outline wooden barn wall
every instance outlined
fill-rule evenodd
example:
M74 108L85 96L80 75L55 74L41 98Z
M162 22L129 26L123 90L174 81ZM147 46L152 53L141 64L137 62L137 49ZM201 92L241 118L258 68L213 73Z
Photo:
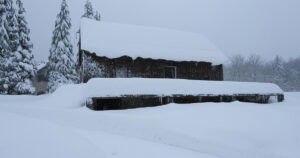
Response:
M212 66L212 64L208 62L180 62L165 60L156 60L150 59L138 58L134 60L131 57L125 56L118 58L112 59L105 57L98 57L95 53L91 53L84 51L85 55L92 57L96 62L101 63L105 68L103 75L97 77L114 78L118 77L127 78L135 77L150 78L165 78L165 68L172 66L176 67L177 77L175 77L181 79L204 80L223 80L223 65ZM88 82L89 78L84 78L84 82Z
M32 83L35 88L37 96L38 95L47 93L48 89L48 66L45 66L45 67L37 71L37 72L36 76L32 79Z

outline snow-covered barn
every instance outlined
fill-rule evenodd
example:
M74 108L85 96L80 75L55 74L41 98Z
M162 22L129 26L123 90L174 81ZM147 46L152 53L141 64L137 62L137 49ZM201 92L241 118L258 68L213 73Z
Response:
M175 30L162 28L113 23L92 20L83 18L81 24L79 48L79 62L82 82L87 82L89 79L97 77L104 78L132 78L136 77L145 78L171 78L201 80L223 80L223 62L227 59L218 48L207 39L196 33L186 32Z
M213 44L209 40L198 34L194 33L162 28L113 23L92 20L83 18L81 23L79 49L79 64L81 78L81 82L87 83L87 92L89 100L86 104L90 109L97 110L122 109L153 106L163 105L171 103L225 102L238 101L260 103L267 103L275 101L284 101L284 96L281 89L277 86L272 84L227 82L223 82L223 64L227 59L225 55ZM201 80L211 80L209 81L199 81Z

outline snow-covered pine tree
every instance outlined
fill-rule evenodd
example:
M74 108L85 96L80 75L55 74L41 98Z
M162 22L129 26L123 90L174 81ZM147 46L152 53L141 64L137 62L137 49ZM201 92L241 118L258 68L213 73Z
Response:
M49 61L48 73L49 77L49 83L48 87L50 92L55 91L60 85L73 83L77 81L77 75L75 69L75 64L74 60L73 47L71 43L70 35L71 23L68 7L66 0L62 0L61 9L59 13L55 22L55 28L53 34L50 52Z
M8 78L5 76L7 76L8 64L8 60L10 51L9 42L9 37L5 26L7 23L7 11L8 1L6 0L0 0L0 94L7 94L8 92Z
M18 23L16 15L16 11L14 7L13 0L7 0L7 18L6 16L7 23L5 25L9 38L9 45L11 50L10 51L14 53L15 52L18 50L20 44L19 43L18 25Z
M21 0L17 0L16 3L18 8L16 16L18 24L18 27L19 47L16 53L18 57L18 63L17 71L18 75L17 82L13 90L15 92L13 93L22 94L30 94L34 92L34 88L33 88L31 80L34 76L36 72L36 70L34 62L34 58L32 52L33 45L30 40L29 33L30 35L30 31L27 25L27 22L25 18L25 14L26 12L23 6L23 4Z
M92 4L89 0L87 0L85 5L84 8L84 13L82 17L88 18L91 19L95 19L95 17Z
M9 52L5 60L5 66L6 66L4 71L5 83L4 82L6 89L7 89L5 93L10 94L21 94L17 92L16 93L15 88L20 81L21 81L21 77L22 71L18 63L22 60L22 56L19 52L20 48L18 23L15 10L14 5L12 0L7 0L6 3L6 21L4 22L4 26L6 30L9 39L7 43L8 43L9 47Z
M99 21L101 20L101 15L98 11L94 12L92 4L89 0L87 0L85 5L84 8L84 13L82 17L83 17L96 20Z
M1 69L0 80L2 86L0 88L1 93L10 94L26 94L33 93L34 89L31 84L30 78L32 78L35 72L32 70L33 64L30 64L30 61L26 58L31 55L31 50L29 55L24 51L22 46L20 36L23 32L20 32L18 17L12 0L1 0L1 32L4 32L1 35L1 49L2 55L0 65ZM31 62L33 59L32 55L30 58Z

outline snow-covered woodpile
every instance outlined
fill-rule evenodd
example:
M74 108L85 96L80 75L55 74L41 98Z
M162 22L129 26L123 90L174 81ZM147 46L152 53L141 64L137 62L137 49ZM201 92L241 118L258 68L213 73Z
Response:
M277 102L281 102L285 99L283 94L242 94L240 95L236 94L234 95L174 95L170 96L148 95L133 95L117 97L96 97L92 98L90 102L87 105L90 109L95 110L116 110L136 108L147 107L151 107L169 104L171 103L182 104L200 103L211 102L219 103L224 102L231 102L236 101L254 103L264 104Z
M184 80L178 79L149 79L134 78L130 79L92 79L86 85L85 83L84 92L85 98L89 98L88 107L95 110L118 109L123 109L143 107L163 105L171 103L186 103L213 102L228 102L237 101L257 103L265 103L280 102L284 100L283 92L276 84L262 83L238 82L210 81Z
M122 24L102 22L83 18L81 25L79 57L79 64L81 67L81 81L86 82L93 77L110 78L130 78L134 77L151 78L173 78L203 80L223 80L223 67L222 65L227 58L223 55L219 49L213 45L210 41L198 34L162 28L150 27Z

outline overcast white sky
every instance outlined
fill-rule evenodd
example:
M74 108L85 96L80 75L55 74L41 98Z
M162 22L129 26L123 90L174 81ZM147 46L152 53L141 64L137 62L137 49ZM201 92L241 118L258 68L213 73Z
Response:
M100 10L104 21L164 27L190 31L200 33L207 37L221 49L228 56L235 54L258 54L266 58L272 58L276 55L281 55L287 59L296 56L300 56L300 0L91 0L94 5L94 9ZM27 17L32 33L32 39L34 43L34 54L38 60L48 58L51 39L55 18L59 10L61 0L23 0L25 6L27 10ZM73 24L73 35L75 35L75 30L78 29L80 18L83 12L83 6L86 0L67 0L69 5Z

